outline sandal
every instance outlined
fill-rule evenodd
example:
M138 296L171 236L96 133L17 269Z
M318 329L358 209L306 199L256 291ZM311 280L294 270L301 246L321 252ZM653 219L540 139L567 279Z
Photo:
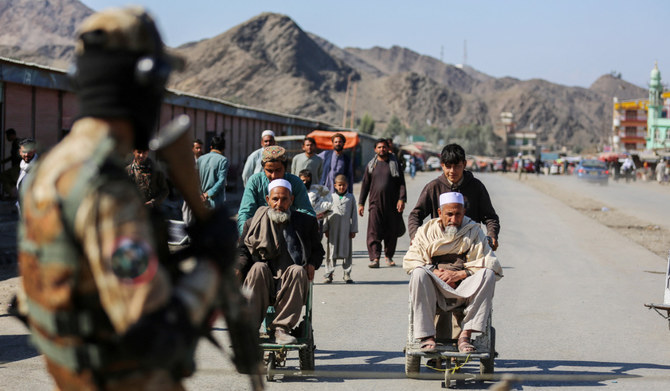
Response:
M370 268L379 268L379 260L377 259L375 259L371 261L368 266Z
M386 265L390 267L395 267L396 265L396 264L392 259L388 258L386 258Z
M471 344L471 341L469 337L462 336L464 337L458 337L458 351L461 353L472 353L476 352L476 350L475 346Z
M434 337L430 336L431 337L427 337L420 339L421 343L420 348L422 352L435 352L436 350L436 342Z

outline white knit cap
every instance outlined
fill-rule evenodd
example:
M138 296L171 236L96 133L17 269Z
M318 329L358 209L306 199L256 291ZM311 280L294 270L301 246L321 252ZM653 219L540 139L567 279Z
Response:
M275 137L275 133L271 130L264 130L261 135L262 138L266 136L272 136L273 138Z
M447 204L457 203L463 205L464 205L464 201L463 196L461 193L455 192L446 192L448 193L444 193L440 194L439 199L439 205L441 206Z
M272 181L271 181L268 186L268 193L270 193L274 188L278 187L282 187L287 188L291 193L292 191L292 187L289 181L288 181L284 179L276 179Z

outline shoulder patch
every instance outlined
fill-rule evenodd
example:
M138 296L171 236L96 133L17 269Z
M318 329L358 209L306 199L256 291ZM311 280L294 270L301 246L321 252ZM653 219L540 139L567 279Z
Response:
M125 283L134 284L139 284L144 283L152 279L156 272L158 265L158 261L156 256L147 242L141 239L126 237L122 237L117 240L111 259L111 267L114 274Z

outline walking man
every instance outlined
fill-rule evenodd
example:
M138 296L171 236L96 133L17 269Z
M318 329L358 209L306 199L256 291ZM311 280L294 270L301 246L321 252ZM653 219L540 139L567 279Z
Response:
M276 145L275 137L275 133L271 130L264 130L261 135L261 147L250 154L247 159L244 166L242 174L242 178L244 186L246 186L247 182L252 175L260 172L263 170L261 162L263 150L267 147Z
M319 183L327 187L328 187L331 192L335 192L334 184L336 176L342 174L347 177L348 185L348 192L353 192L353 167L349 158L344 152L344 146L346 142L345 136L340 133L335 133L331 138L333 149L324 151L319 155L323 160L323 173Z
M193 146L192 150L194 157L194 166L197 170L197 159L203 155L203 142L199 139L195 139L193 142ZM185 224L188 225L193 221L193 214L191 209L186 202L183 201L181 210L182 212L182 219Z
M303 146L302 148L304 152L295 156L292 161L291 170L291 174L298 176L302 170L307 169L311 172L312 181L316 184L320 183L323 170L323 159L315 154L316 150L316 142L314 138L310 137L306 137L303 142Z
M21 158L19 176L16 184L17 194L19 194L21 190L21 186L26 176L35 165L38 156L36 152L36 145L35 140L30 138L22 140L19 144L19 154ZM16 203L17 208L20 214L20 197Z
M220 136L214 136L211 141L210 152L198 158L197 164L201 185L201 196L202 200L208 207L213 208L221 206L226 199L226 194L225 190L227 174L229 166L228 159L223 154L225 147L225 139Z
M381 255L383 240L387 266L393 267L396 263L392 260L396 248L397 238L403 235L405 231L405 226L402 215L406 201L406 191L404 175L395 157L389 153L387 141L383 139L378 139L375 145L376 156L366 165L359 198L358 213L362 217L364 213L364 205L369 195L369 214L367 236L367 244L370 261L369 268L378 268Z

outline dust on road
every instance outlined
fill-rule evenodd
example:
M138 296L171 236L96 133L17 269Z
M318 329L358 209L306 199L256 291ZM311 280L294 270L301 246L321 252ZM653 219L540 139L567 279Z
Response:
M605 204L601 201L588 198L557 185L546 181L533 175L522 177L521 183L532 187L541 192L559 200L565 204L635 242L663 258L667 258L670 236L670 230L650 223L625 213L618 209Z

